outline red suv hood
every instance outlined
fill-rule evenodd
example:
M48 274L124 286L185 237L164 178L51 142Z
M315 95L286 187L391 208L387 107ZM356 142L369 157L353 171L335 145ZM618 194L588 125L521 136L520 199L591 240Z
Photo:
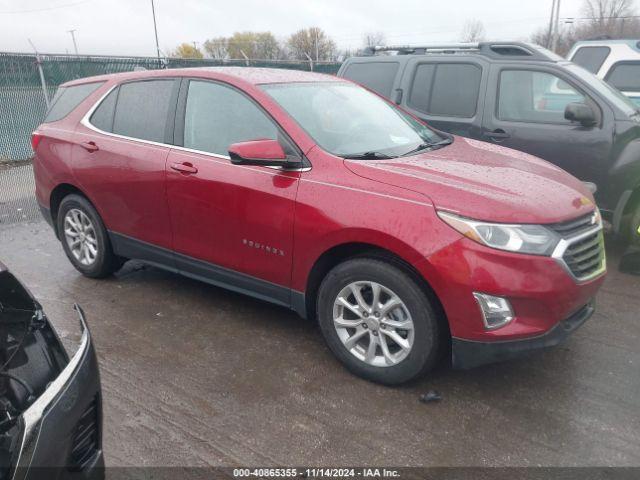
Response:
M366 161L346 160L345 165L356 174L369 179L419 192L429 197L437 208L457 213L474 219L507 223L554 223L577 217L593 210L593 197L584 184L558 167L531 155L492 144L455 136L454 144L437 150L417 155L388 160Z

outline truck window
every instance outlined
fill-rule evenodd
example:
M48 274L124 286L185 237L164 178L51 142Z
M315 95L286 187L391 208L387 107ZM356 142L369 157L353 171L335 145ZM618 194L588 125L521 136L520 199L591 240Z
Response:
M388 98L391 96L392 90L397 72L399 68L399 62L369 62L365 63L353 63L348 66L343 75L343 77L360 84Z
M477 106L482 75L482 69L475 64L463 63L445 63L441 64L429 63L424 63L417 66L415 71L408 103L413 109L435 116L448 116L470 118L475 115Z
M626 92L640 92L640 61L626 61L624 62L619 62L614 65L606 76L606 81L621 91Z
M564 112L567 104L574 102L585 102L585 97L568 84L555 75L549 73L529 70L503 70L500 75L497 117L502 120L539 123L560 123L565 124L570 122L564 118Z
M595 46L591 47L585 46L577 49L572 58L571 61L581 66L592 73L597 74L597 73L608 56L610 52L610 47L597 47Z

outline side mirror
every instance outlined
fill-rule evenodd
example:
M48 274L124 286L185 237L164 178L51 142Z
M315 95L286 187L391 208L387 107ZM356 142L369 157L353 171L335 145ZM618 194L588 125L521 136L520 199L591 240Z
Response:
M290 167L296 163L288 160L286 154L278 141L270 139L259 139L232 144L228 150L232 164L243 165L273 166Z
M596 117L592 108L588 105L582 102L574 102L567 104L565 109L564 116L566 120L578 122L584 126L592 126L596 124Z

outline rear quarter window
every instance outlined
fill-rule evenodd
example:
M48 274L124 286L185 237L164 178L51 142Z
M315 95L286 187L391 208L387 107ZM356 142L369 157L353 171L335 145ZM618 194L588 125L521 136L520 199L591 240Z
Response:
M597 74L610 52L610 47L597 47L581 47L576 51L571 60L573 62L581 66L592 73Z
M365 63L353 63L348 66L343 75L343 77L360 84L387 98L391 96L392 90L397 72L399 68L399 62L369 62Z
M60 87L53 98L52 103L44 119L44 123L54 122L62 119L70 113L83 101L106 82L94 82L90 83L64 87Z

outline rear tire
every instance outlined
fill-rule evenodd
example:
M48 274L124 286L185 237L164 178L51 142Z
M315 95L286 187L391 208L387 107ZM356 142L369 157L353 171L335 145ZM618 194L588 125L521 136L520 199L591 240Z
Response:
M401 269L383 260L367 258L356 258L344 262L333 268L325 277L318 292L317 315L321 330L329 347L336 356L352 373L371 381L388 385L401 384L419 377L431 369L438 359L441 346L439 322L431 303L419 285Z
M99 215L95 209L87 199L77 194L72 194L65 197L60 204L57 216L57 229L64 251L75 268L84 275L91 278L104 278L114 273L122 267L124 260L114 254L107 232Z

